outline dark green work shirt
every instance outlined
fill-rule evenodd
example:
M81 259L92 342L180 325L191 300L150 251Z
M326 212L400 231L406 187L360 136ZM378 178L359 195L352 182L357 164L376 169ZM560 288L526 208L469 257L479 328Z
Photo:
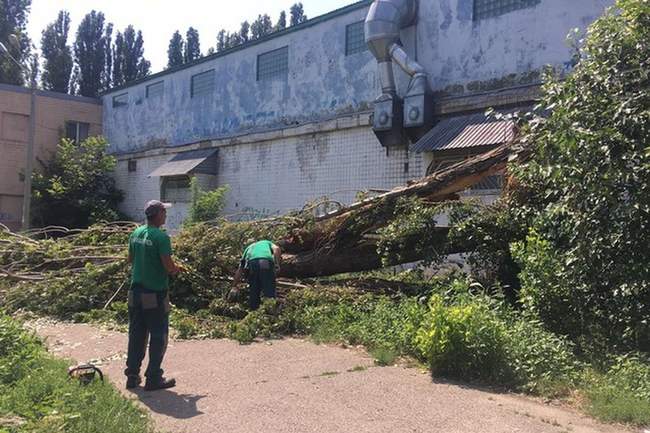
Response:
M146 225L137 228L131 235L129 241L129 252L132 259L132 283L141 285L150 290L159 291L165 291L168 287L168 274L160 258L161 255L171 255L172 251L171 242L169 236L162 230L158 228Z

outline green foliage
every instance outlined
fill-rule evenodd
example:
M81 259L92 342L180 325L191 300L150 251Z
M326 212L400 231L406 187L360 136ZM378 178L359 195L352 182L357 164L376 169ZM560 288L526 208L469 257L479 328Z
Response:
M507 366L505 325L487 305L477 302L449 306L444 304L444 299L438 295L433 295L429 302L430 310L424 325L418 330L415 342L422 356L429 364L433 373L448 377L469 380L479 380L491 383L506 383L511 380Z
M212 191L203 191L200 187L196 177L192 177L191 182L191 203L188 216L186 223L191 224L216 220L220 215L225 205L225 196L228 191L228 186L224 186Z
M529 218L530 231L527 241L514 249L526 280L526 300L553 331L570 335L574 340L623 352L627 350L650 351L650 235L650 64L650 3L644 0L618 0L616 8L591 25L575 71L563 81L552 81L545 86L541 108L551 111L548 117L534 120L523 140L534 149L531 161L515 171L522 188L529 193L519 212Z
M31 5L31 0L0 0L0 42L4 44L13 58L20 63L24 65L28 62L30 55L30 40L26 32L26 28ZM24 76L23 72L19 66L4 54L0 54L0 83L22 85L28 77ZM16 39L12 39L11 35L14 35Z
M42 34L41 45L41 51L45 61L42 77L43 89L64 93L70 92L70 82L73 65L72 51L70 46L67 43L70 26L70 16L67 11L61 10L56 20L48 25Z
M142 33L139 29L137 34L133 26L129 24L123 33L117 31L112 53L112 86L117 87L144 77L149 75L151 63L144 58L144 43Z
M16 421L13 426L9 424L0 425L0 431L11 433L22 431L37 432L70 431L82 433L140 433L153 431L152 425L142 410L133 403L124 398L112 386L96 381L87 386L81 386L79 382L68 379L66 362L49 357L40 342L24 330L7 316L0 315L0 411L0 418L4 420L12 419Z
M184 63L188 63L193 61L201 57L200 43L198 30L190 26L187 31L186 36L184 55Z
M625 422L640 425L650 425L650 363L646 356L635 354L630 354L617 357L610 368L603 375L593 371L587 376L586 393L589 399L588 404L588 409L591 414L605 421L612 421Z
M177 29L173 35L169 43L168 50L168 63L167 67L171 68L182 65L184 62L183 49L184 45L184 41L182 36Z
M102 91L110 87L112 63L111 49L112 29L112 24L105 22L104 13L93 10L84 17L79 25L73 47L78 68L78 73L75 85L80 95L97 98Z
M35 173L33 181L33 222L40 226L58 225L73 228L86 227L100 221L116 221L120 216L117 207L123 196L122 192L116 188L114 180L110 175L116 164L115 157L106 154L107 143L102 137L91 137L78 145L69 140L63 139L59 145L52 161L47 165L42 173Z
M290 26L294 26L303 22L307 21L307 17L304 13L304 9L303 4L300 2L292 5L290 9Z

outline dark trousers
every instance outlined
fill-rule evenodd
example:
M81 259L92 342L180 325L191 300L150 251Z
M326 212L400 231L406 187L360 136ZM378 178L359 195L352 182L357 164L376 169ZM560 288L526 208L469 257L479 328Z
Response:
M161 366L166 351L168 340L169 318L170 305L167 292L150 291L139 285L133 285L129 293L129 334L126 375L131 376L139 375L142 362L145 356L147 342L149 346L149 363L145 375L149 380L159 380L163 374Z
M276 298L275 270L273 261L264 259L256 259L248 262L249 303L249 306L253 311L259 308L261 300L261 293L263 293L266 298Z

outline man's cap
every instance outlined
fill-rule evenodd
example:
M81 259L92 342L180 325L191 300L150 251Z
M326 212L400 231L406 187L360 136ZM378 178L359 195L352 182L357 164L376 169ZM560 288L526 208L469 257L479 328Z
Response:
M145 215L149 218L156 216L159 212L165 209L171 208L173 206L169 203L164 203L160 201L156 200L152 200L147 202L144 209Z

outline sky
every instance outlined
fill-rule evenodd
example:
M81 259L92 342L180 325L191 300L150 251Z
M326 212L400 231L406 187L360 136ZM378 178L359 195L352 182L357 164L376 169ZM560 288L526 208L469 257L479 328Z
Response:
M94 9L103 12L107 20L114 24L114 35L118 30L122 31L130 24L143 32L145 47L145 56L152 64L152 73L163 70L167 63L167 47L174 31L179 30L184 35L188 27L193 26L199 30L202 54L215 45L217 32L222 28L231 31L239 30L241 21L253 22L259 14L268 13L275 24L281 10L285 10L289 17L289 9L296 0L229 0L75 0L33 0L28 26L28 33L37 47L40 45L41 33L47 24L55 20L60 9L64 9L70 12L71 19L70 44L74 41L76 30L84 15ZM355 2L357 0L302 0L307 18L312 18Z

